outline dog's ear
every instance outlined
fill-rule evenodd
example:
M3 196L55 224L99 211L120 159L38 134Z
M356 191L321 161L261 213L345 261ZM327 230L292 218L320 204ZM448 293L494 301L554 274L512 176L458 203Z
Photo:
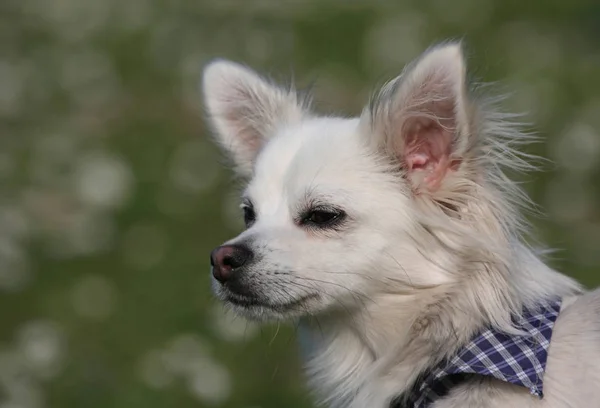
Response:
M365 109L361 118L361 125L378 146L399 161L416 190L433 191L439 188L448 172L458 167L469 143L469 122L467 116L465 78L465 65L461 45L457 43L449 43L429 50L415 62L407 67L403 74L385 85Z
M251 175L254 161L258 153L280 125L300 120L305 113L305 107L295 91L281 88L267 81L248 68L230 61L218 60L209 64L204 70L202 80L202 87L205 105L210 123L217 137L219 143L233 159L239 173L244 176Z

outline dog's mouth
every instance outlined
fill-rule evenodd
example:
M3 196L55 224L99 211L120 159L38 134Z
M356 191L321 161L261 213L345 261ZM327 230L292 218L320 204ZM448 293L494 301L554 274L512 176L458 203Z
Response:
M248 310L255 309L265 309L280 313L291 312L289 311L298 312L302 312L308 302L317 298L318 294L312 294L303 296L288 302L276 303L267 302L258 298L245 295L240 295L232 293L228 293L224 296L224 300L234 305Z

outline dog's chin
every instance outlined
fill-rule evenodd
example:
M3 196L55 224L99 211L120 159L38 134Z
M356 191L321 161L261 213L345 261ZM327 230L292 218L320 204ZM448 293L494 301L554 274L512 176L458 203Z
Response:
M251 297L237 294L226 291L220 291L219 297L226 305L230 306L235 313L247 319L264 322L275 321L287 321L313 313L319 303L317 294L311 295L307 295L277 303L270 302L257 297Z

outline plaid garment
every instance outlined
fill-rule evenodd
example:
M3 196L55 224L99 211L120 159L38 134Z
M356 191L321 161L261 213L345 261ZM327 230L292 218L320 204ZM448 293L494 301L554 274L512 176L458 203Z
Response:
M444 396L451 388L471 375L490 376L503 381L528 388L531 394L543 398L543 377L553 328L560 311L561 300L540 303L539 307L534 310L525 310L520 318L514 320L516 327L528 333L525 335L506 334L493 329L486 329L478 335L449 360L443 362L422 376L409 393L391 403L391 408L425 408L431 405L435 400Z

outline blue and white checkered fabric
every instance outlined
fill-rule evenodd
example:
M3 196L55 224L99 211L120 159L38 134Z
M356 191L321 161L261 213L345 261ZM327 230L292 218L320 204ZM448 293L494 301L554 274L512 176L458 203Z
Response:
M525 310L520 318L515 319L515 326L528 334L518 335L507 334L491 329L484 330L458 352L455 356L439 365L427 373L402 402L396 402L392 407L421 408L427 407L437 399L443 396L454 386L461 382L467 376L475 375L486 376L528 388L533 395L543 398L543 377L553 328L560 311L561 301L542 302L536 310Z

